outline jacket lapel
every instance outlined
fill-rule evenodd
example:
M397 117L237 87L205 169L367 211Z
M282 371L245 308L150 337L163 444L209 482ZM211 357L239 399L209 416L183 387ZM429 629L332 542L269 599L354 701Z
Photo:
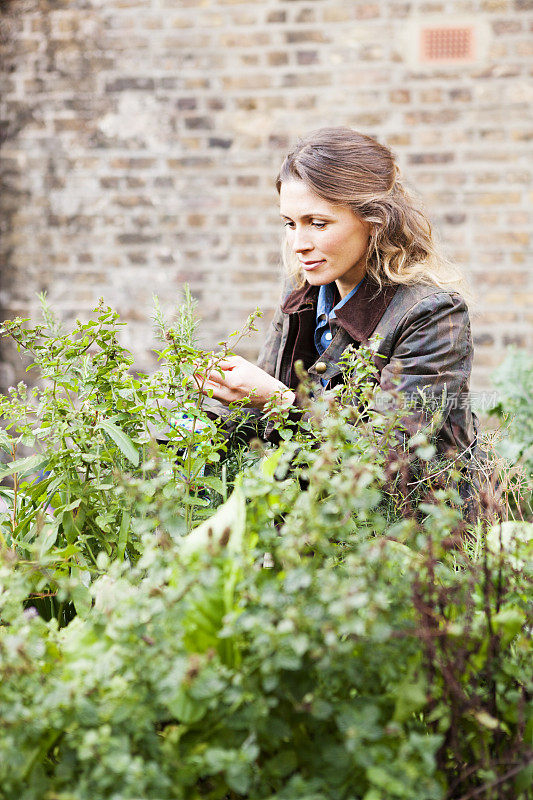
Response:
M362 280L360 287L352 298L336 312L337 321L346 331L354 342L362 343L369 339L384 314L398 287L397 285L388 285L381 288L366 276ZM300 313L316 306L319 291L319 287L307 284L288 295L282 306L282 311L288 314Z
M319 288L306 283L305 285L289 294L285 299L281 307L282 311L287 314L299 313L304 310L308 310L310 306L316 306L319 290Z
M336 317L339 323L347 332L354 341L360 343L365 342L370 338L397 290L397 285L384 286L380 289L378 285L365 276L359 288L351 299L343 306L336 311Z

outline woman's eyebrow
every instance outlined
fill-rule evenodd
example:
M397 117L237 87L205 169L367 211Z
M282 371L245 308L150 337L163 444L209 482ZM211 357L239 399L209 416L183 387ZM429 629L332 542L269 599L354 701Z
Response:
M334 219L334 217L328 214L320 212L311 212L313 213L308 213L301 216L300 219L310 219L318 217L326 219ZM292 218L280 212L280 216L285 219L290 219Z

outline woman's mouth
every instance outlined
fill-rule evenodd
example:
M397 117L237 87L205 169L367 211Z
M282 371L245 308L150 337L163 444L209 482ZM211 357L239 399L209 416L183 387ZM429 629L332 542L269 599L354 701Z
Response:
M302 266L305 271L309 271L312 270L325 263L325 259L320 260L304 262L300 262Z

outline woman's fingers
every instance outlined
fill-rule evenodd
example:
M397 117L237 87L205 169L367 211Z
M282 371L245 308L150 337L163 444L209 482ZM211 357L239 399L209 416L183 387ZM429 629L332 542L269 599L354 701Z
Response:
M207 380L208 382L212 382L218 384L224 383L225 379L224 376L215 370L212 370L207 376Z
M205 368L205 372L200 371L194 374L201 392L227 404L236 401L245 401L253 407L263 408L265 403L274 395L288 392L287 401L292 404L295 395L276 379L263 370L240 356L229 356Z
M234 369L239 366L242 359L239 357L229 357L220 361L214 366L209 368L204 374L200 373L195 373L195 376L202 379L204 375L207 379L207 380L215 382L217 384L223 384L226 380L226 373L230 372Z
M231 370L243 364L245 360L238 356L230 356L223 359L217 363L214 369Z
M211 396L215 399L227 403L229 403L239 398L239 396L235 391L235 390L223 383L216 383L212 381L207 381L201 390L204 395Z
M213 380L217 382L220 382L224 380L224 376L222 375L218 365L215 367L210 366L201 368L198 364L197 369L193 374L193 378L199 387L205 384L206 381Z

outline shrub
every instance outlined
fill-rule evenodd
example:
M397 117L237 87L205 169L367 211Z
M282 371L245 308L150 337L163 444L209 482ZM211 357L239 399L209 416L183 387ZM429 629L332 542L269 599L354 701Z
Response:
M432 475L432 446L420 435L398 450L398 413L373 411L371 369L364 352L347 363L363 405L335 402L335 393L314 404L299 425L279 409L271 408L282 444L276 448L256 444L254 465L237 475L231 496L187 535L185 507L208 488L191 491L182 454L175 469L166 449L148 448L146 428L125 427L134 448L147 454L139 470L118 474L125 454L108 433L102 462L113 477L112 508L129 510L128 543L121 560L119 513L94 558L87 587L77 561L84 545L74 538L75 555L64 555L59 524L55 543L47 548L45 527L12 537L3 551L0 575L0 716L0 784L5 798L203 798L224 800L386 800L403 797L412 800L526 800L531 780L532 733L530 657L531 523L484 527L476 560L461 545L464 529L453 484L441 488L429 477L414 509L394 497L413 458ZM76 601L79 615L45 619L33 609L36 586L53 585L57 604ZM53 521L65 508L56 504L48 514ZM57 438L45 453L56 453Z
M192 528L195 521L211 513L217 497L227 497L226 481L214 475L205 474L227 448L220 420L213 420L204 412L205 398L192 378L195 368L216 364L230 352L226 343L217 354L201 352L194 345L194 304L187 292L174 327L168 326L157 311L156 320L163 347L158 356L163 365L150 376L132 372L133 356L121 344L119 316L101 302L88 322L77 322L75 331L63 331L43 297L43 323L30 328L22 318L5 322L2 331L14 340L39 374L40 385L30 389L21 382L0 399L0 413L6 430L0 430L0 447L8 456L10 462L0 467L0 479L11 479L11 485L0 486L0 495L7 509L0 523L0 542L28 558L36 557L47 566L44 577L39 570L34 571L34 599L41 594L40 611L50 614L71 616L72 609L60 608L56 600L55 577L80 572L83 588L96 570L97 556L102 550L111 558L137 560L140 544L131 523L134 512L115 491L118 474L147 475L152 453L165 454L168 483L179 490L174 526L184 533ZM254 328L252 316L242 331L231 336L236 342ZM80 588L75 601L80 605L87 602L86 592ZM18 457L21 448L32 454Z
M510 348L505 359L495 372L492 378L493 384L498 391L499 399L489 413L498 418L503 426L503 434L497 437L496 449L501 458L499 466L499 476L501 493L511 501L505 504L507 513L522 519L533 514L533 508L531 502L531 493L533 474L533 418L531 411L533 400L533 359L526 351Z

